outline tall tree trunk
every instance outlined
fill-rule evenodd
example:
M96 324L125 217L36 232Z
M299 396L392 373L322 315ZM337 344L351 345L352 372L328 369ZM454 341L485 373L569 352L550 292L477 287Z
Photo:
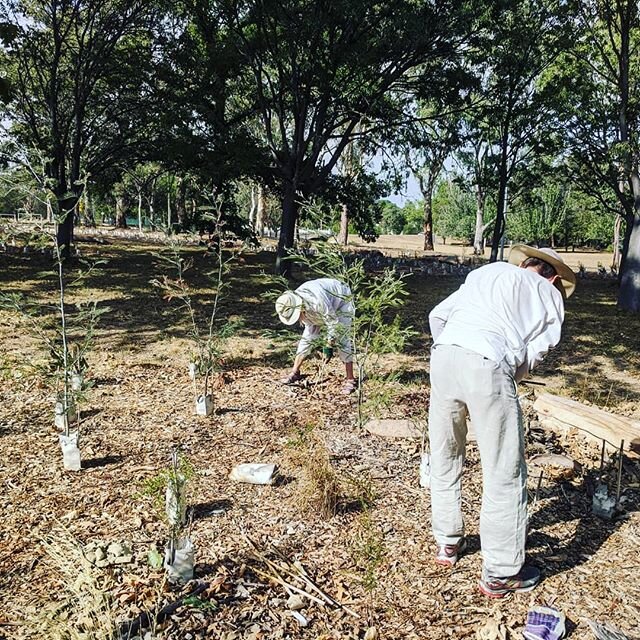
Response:
M172 219L171 200L170 193L168 190L167 195L167 229L168 233L171 233L172 229Z
M630 179L634 201L634 215L628 217L624 243L622 261L620 269L620 286L618 296L618 306L623 309L635 312L640 312L640 177L636 171L632 171Z
M296 193L294 185L290 183L285 183L284 193L282 205L282 219L276 257L276 273L288 277L291 272L291 260L286 259L287 255L294 245L295 232L298 213L298 205L296 201Z
M178 223L181 231L184 231L189 228L190 222L187 215L186 198L186 181L183 176L179 176L177 180L176 199L176 214Z
M94 214L92 199L91 198L86 184L83 191L83 217L82 215L83 222L86 226L95 227L96 225Z
M61 250L61 256L66 260L70 255L73 242L74 220L75 222L74 213L78 200L78 196L70 195L65 189L66 194L58 198L58 223L56 233L56 241Z
M500 174L498 196L496 215L492 238L492 244L490 258L490 262L497 262L499 249L504 235L506 226L505 221L506 197L507 183L506 168L501 167Z
M252 184L251 189L251 203L249 211L248 218L249 227L255 234L256 230L256 211L257 207L256 190L256 186Z
M127 210L126 201L124 195L119 194L115 196L115 226L122 229L127 228L127 224L126 217Z
M423 250L428 251L434 251L433 230L433 210L431 193L424 197L424 210L423 231L424 233Z
M348 242L348 229L349 225L348 208L346 204L342 204L341 207L340 228L338 233L337 242L342 245L346 246Z
M426 177L420 172L416 173L420 190L424 202L423 209L423 250L428 251L433 251L434 247L433 234L433 211L432 202L436 176L439 174L439 168L432 166L429 169L428 177Z
M264 191L264 187L260 184L258 185L256 210L255 221L255 231L258 236L263 236L266 224L266 207Z
M144 231L143 230L142 211L142 193L139 189L137 196L137 209L138 227L140 232Z
M485 202L484 193L479 184L476 187L476 214L474 240L473 247L474 245L474 255L481 256L484 254L484 233L486 226L484 223L484 216Z
M614 226L613 245L613 252L611 268L617 272L619 272L620 266L620 260L621 256L620 247L621 229L624 219L622 215L616 214Z

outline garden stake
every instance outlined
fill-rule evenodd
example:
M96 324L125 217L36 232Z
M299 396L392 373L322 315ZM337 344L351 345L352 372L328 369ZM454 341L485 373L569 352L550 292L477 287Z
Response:
M538 500L544 471L542 470L541 469L537 484L532 505L532 507L535 506Z
M624 444L624 440L621 440L618 465L617 483L616 498L615 505L616 511L618 508L621 490L622 470L623 456Z
M602 444L602 448L600 460L599 477L599 481L602 482L602 478L605 454L606 440L603 439Z

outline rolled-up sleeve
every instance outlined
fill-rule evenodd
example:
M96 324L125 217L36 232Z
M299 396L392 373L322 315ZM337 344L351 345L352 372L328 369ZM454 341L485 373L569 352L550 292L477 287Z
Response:
M304 325L304 330L298 345L296 355L309 355L317 345L317 342L320 337L320 327L309 323Z

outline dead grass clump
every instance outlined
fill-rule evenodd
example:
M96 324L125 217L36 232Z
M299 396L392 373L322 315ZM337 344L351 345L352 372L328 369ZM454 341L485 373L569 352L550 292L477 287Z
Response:
M85 558L81 544L65 529L60 528L52 533L42 544L43 549L52 568L59 580L59 597L55 602L38 603L26 617L26 626L42 640L113 640L117 635L114 621L115 615L114 603L110 595L110 579L99 574L98 570Z
M303 475L300 485L299 501L301 509L317 513L322 519L329 519L336 514L342 497L342 484L336 471L331 462L330 457L325 445L316 437L311 445L307 447L302 462Z
M360 511L368 509L374 501L374 494L370 481L366 478L353 476L342 472L333 465L330 453L323 439L308 426L298 431L296 439L290 441L290 450L288 456L292 464L300 471L299 492L297 496L298 507L302 510L316 514L325 519L330 519L340 511L353 510Z

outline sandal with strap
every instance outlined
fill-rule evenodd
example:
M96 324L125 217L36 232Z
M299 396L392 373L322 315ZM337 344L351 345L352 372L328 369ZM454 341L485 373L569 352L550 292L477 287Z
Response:
M283 378L280 380L281 384L290 385L300 381L304 378L303 377L300 373L296 372L294 372Z
M347 395L355 392L358 388L358 384L356 379L349 379L344 382L341 390L342 394Z

